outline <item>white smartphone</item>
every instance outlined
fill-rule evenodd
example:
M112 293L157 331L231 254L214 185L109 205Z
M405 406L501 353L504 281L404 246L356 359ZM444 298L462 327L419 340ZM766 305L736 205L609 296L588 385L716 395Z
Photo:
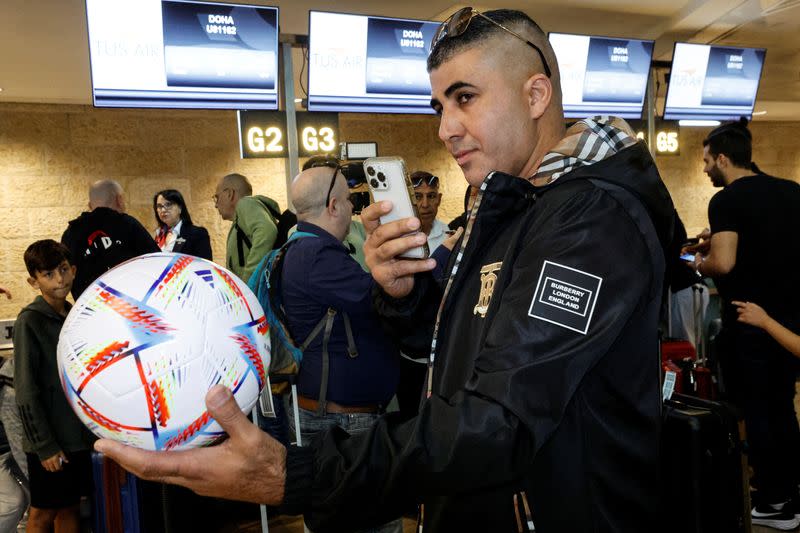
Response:
M377 157L364 160L363 165L373 202L388 200L394 205L391 211L380 218L382 224L410 217L418 217L415 195L403 158L398 157ZM429 255L429 249L427 243L411 249L402 254L401 257L419 259L426 259Z

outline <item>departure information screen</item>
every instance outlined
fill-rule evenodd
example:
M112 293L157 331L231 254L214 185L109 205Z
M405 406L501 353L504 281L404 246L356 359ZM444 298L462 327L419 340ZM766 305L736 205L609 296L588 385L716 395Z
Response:
M560 71L565 116L569 118L582 118L593 115L606 114L627 118L641 118L644 103L653 49L653 41L555 33L550 33L549 38L557 57Z
M430 107L431 89L426 63L432 37L440 23L436 22L311 11L309 25L309 54L308 109L314 111L401 113L434 113Z
M173 0L87 0L87 12L94 102L96 106L261 109L277 109L278 8L269 7Z
M765 49L748 48L682 43L676 43L674 51L663 118L673 120L694 119L735 120L742 116L751 118L766 53Z

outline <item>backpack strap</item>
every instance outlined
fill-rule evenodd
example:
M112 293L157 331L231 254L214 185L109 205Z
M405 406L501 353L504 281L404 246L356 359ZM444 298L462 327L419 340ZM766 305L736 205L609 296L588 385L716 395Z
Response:
M249 248L253 247L251 241L244 232L238 224L239 223L234 223L234 227L236 232L237 247L238 259L239 266L242 267L245 265L244 247L245 245Z
M333 324L337 312L334 308L328 307L325 315L316 325L301 346L301 352L305 350L324 328L322 347L322 364L320 386L317 415L322 416L326 413L327 393L329 378L329 373L330 359L328 345L331 336ZM346 313L342 313L348 342L348 354L350 358L354 358L358 356L358 352L355 344L349 317Z
M358 353L355 342L349 317L346 313L342 313L348 342L348 354L350 358L356 358L358 355Z
M318 400L317 416L322 416L326 413L327 395L327 390L329 378L329 372L330 360L328 348L328 343L331 335L333 323L335 318L336 310L332 308L328 308L325 319L325 329L323 339L322 367L321 371L320 390Z
M245 263L244 250L245 244L248 248L252 248L252 243L240 226L234 221L234 227L236 232L237 244L237 251L239 266L243 267ZM280 217L280 213L276 213L271 205L263 200L259 197L256 197L260 205L263 206L266 211L273 220L273 222L277 227Z

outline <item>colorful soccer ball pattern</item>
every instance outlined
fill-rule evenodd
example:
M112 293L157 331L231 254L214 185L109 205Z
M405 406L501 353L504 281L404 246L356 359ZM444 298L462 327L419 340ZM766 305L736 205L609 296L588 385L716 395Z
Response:
M65 321L58 344L58 362L62 385L73 409L86 426L99 437L114 439L139 448L161 450L188 448L212 444L225 434L208 413L203 397L215 383L230 387L242 411L250 413L266 380L270 349L264 313L255 296L244 283L226 269L203 259L176 253L155 253L132 259L103 274L81 295Z

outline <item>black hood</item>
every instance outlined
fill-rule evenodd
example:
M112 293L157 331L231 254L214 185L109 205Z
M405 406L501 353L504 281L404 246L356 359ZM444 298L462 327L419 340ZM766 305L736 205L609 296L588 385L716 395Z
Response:
M674 228L674 206L670 195L662 180L652 157L643 142L638 142L601 161L575 170L559 178L556 183L574 179L595 179L605 181L622 187L635 195L645 206L658 235L662 248L666 250L672 239Z
M103 227L108 223L112 223L118 219L123 218L123 214L116 211L110 208L104 207L98 207L91 211L82 212L80 216L68 222L69 228L73 231L80 231L89 228Z

